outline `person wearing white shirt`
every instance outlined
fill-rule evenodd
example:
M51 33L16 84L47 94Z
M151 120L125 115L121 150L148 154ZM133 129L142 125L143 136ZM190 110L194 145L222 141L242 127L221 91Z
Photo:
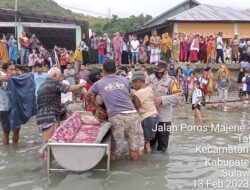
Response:
M128 73L128 79L131 80L134 72L135 72L135 66L133 64L130 68L130 71Z
M194 112L194 118L196 123L200 123L200 124L202 123L201 112L201 107L202 95L202 91L199 89L200 83L197 79L194 83L194 88L192 94L192 109Z
M216 63L219 63L219 59L221 59L221 62L224 63L224 59L223 48L223 42L222 35L223 37L223 32L219 32L219 34L216 40L216 49L217 53L216 58Z
M134 34L133 39L131 42L131 46L132 60L132 64L136 64L138 61L138 55L140 43L139 42L137 39L137 38Z
M66 115L66 119L70 117L72 113L71 108L71 107L73 100L73 94L72 92L68 92L66 93L61 93L61 103L64 107L66 112L65 115ZM70 82L67 80L63 80L62 83L66 85L70 86Z
M232 62L232 50L231 46L227 45L225 49L224 50L224 57L227 64Z

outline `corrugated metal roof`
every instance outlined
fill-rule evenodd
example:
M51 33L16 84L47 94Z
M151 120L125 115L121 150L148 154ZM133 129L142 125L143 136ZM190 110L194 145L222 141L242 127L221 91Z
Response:
M181 3L175 6L161 14L153 18L145 23L144 26L150 25L149 24L154 22L158 19L162 17L166 17L164 16L171 12L176 10L177 8L185 5L186 4L193 4L197 6L201 4L195 0L186 0Z
M166 20L173 21L250 21L250 12L246 11L242 11L236 10L229 8L225 8L207 5L203 4L188 10L184 12L169 18Z
M19 17L21 22L34 22L35 19L36 23L38 20L42 20L45 23L58 23L56 22L63 23L73 23L79 25L88 25L88 22L84 20L79 20L72 18L68 18L59 16L47 15L39 14L29 11L19 11L15 12L15 10L10 9L0 8L0 22L14 22L15 18L15 15L17 15L19 21Z

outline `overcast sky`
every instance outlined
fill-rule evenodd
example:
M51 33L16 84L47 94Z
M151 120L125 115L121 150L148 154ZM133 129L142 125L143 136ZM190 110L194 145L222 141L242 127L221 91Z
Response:
M58 4L77 8L94 12L100 13L99 15L74 9L71 9L75 12L79 12L90 15L97 16L102 16L104 17L108 15L110 8L111 15L114 14L118 15L120 17L127 17L131 15L138 15L142 13L152 15L153 17L158 15L184 1L185 0L55 0ZM242 10L250 8L250 0L198 0L198 2L205 4L223 7L231 7L235 9ZM70 7L63 7L68 8Z

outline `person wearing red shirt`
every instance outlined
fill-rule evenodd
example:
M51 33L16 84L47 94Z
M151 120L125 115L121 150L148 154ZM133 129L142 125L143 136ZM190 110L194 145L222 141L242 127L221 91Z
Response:
M69 56L66 49L64 48L65 49L61 49L61 51L60 62L59 60L60 64L61 71L63 74L65 69L66 69L68 61Z
M102 64L104 63L104 58L105 48L105 44L103 39L101 39L98 45L98 54L99 64L103 65Z
M87 82L86 85L86 91L90 91L89 90L94 83L100 79L101 79L101 72L99 68L95 67L93 67L89 72L89 74L88 74L86 82ZM83 96L82 99L83 103L84 101L85 107L85 111L91 112L92 110L93 105L90 105L86 104L85 96ZM92 98L94 99L94 95Z
M29 40L26 35L26 32L24 31L23 30L22 35L23 36L19 37L19 42L21 46L21 64L28 64L28 59L29 47L30 45Z

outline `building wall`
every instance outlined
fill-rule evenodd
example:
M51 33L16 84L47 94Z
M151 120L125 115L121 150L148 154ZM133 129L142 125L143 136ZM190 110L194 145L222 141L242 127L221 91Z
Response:
M238 29L239 37L242 38L246 38L250 39L250 23L238 23Z
M232 37L234 33L234 24L232 23L178 23L175 28L175 32L179 32L188 34L193 33L197 33L201 35L207 36L208 35L214 35L219 32L222 31L223 33L223 37L226 38L232 38Z
M162 34L167 33L171 36L173 35L173 27L174 26L170 25L168 26L167 26L163 28L157 30L158 34L158 35L162 36Z

